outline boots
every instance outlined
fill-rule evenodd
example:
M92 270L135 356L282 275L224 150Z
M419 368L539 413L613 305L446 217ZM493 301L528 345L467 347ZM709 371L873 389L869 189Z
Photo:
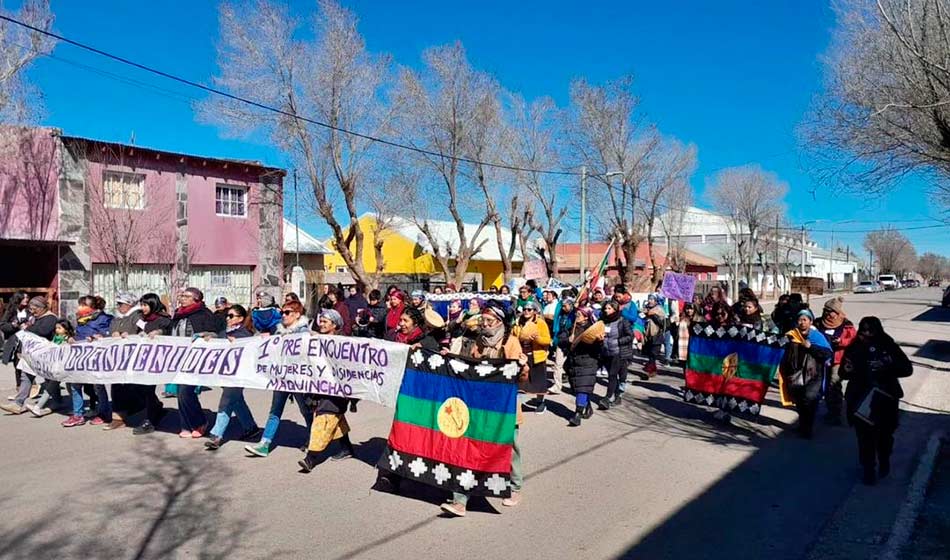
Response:
M598 409L606 411L610 409L611 403L611 398L606 396L601 398L598 402Z
M584 411L584 407L576 407L575 414L570 418L569 422L569 426L574 427L580 426L582 421Z
M354 456L355 452L352 442L350 440L348 435L344 435L340 440L340 444L341 448L339 452L332 456L330 460L336 461L350 458Z
M592 405L589 401L586 406L585 406L581 415L583 419L589 419L593 414L593 409Z
M303 473L310 473L318 464L317 457L317 453L312 452L308 452L302 460L298 461L298 463Z

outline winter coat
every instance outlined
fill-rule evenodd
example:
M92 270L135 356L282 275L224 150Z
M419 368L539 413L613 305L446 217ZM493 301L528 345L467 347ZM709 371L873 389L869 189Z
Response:
M254 335L248 329L243 326L240 326L235 329L226 332L227 337L238 339L251 337Z
M74 339L77 341L87 341L92 340L94 336L108 337L112 334L110 328L113 316L101 311L97 311L91 315L88 321L77 322Z
M53 313L48 313L36 319L24 330L51 341L55 333L55 326L58 319ZM0 361L5 364L10 363L17 355L20 347L19 338L14 335L5 340L0 357Z
M612 357L619 357L624 360L630 361L634 358L633 339L633 329L629 321L618 314L616 319L610 321L602 317L605 325L605 338L603 346L603 352L605 356Z
M339 313L343 320L343 326L340 332L341 335L348 336L352 334L353 316L350 314L348 305L344 302L338 302L334 305L333 309Z
M143 319L141 311L137 308L133 308L127 315L121 317L119 316L114 317L110 325L110 330L111 334L129 334L127 335L137 334L140 330L139 324Z
M819 332L823 333L834 351L834 359L833 364L837 365L841 364L846 348L854 341L857 336L857 331L854 325L851 321L846 319L836 328L832 329L823 327L822 318L818 318L815 323L815 327Z
M190 337L200 333L212 333L216 335L220 338L224 338L226 327L220 320L209 308L202 306L195 311L183 316L178 314L172 317L169 332L174 336L186 336Z
M144 331L147 335L153 332L158 332L162 335L168 335L170 332L171 319L166 315L159 315L150 321L145 321Z
M596 374L599 367L599 359L603 349L603 340L590 342L579 342L568 350L568 356L567 365L571 388L577 393L592 393L596 384Z
M349 315L354 321L360 310L368 310L369 306L368 302L362 294L356 293L358 294L348 297L345 301Z
M565 353L569 350L571 343L571 337L573 333L575 313L562 313L557 317L558 323L557 333L555 342L556 346L562 349Z
M823 335L819 333L812 327L808 337L811 344L807 349L803 344L795 342L786 344L785 351L779 366L779 372L783 378L783 391L788 394L783 398L794 401L798 394L806 400L815 402L820 396L821 388L825 372L825 364L832 356L833 352L824 340ZM798 330L792 330L789 334L790 338ZM803 388L802 392L797 392L795 388ZM817 344L819 338L825 345Z
M382 339L385 333L385 323L388 309L384 304L378 303L374 305L370 303L367 308L369 312L371 319L369 326L372 338Z
M873 414L881 416L880 420L892 428L896 427L897 412L900 398L905 396L898 378L909 377L913 372L913 366L903 350L887 335L876 341L855 340L844 352L839 375L843 379L848 381L845 396L849 421L853 422L855 412L873 388L877 388L891 396L894 399L875 400L875 404L884 403L885 410L874 410Z
M29 320L30 316L28 309L26 313L22 321L18 316L20 309L16 306L8 303L3 310L2 316L0 316L0 332L6 337L13 337L19 330L20 324Z
M281 323L281 310L275 307L255 308L251 312L252 321L254 328L257 332L264 333L273 334Z

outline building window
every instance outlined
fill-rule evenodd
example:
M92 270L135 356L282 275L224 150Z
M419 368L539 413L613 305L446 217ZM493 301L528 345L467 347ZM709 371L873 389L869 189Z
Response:
M224 185L219 185L216 187L215 210L217 216L246 217L246 207L247 189L244 187Z
M346 267L342 266L338 266L337 268L336 266L336 272L339 273L345 273L346 271Z
M111 171L104 171L103 176L103 184L104 206L108 208L135 210L142 210L145 206L145 175Z

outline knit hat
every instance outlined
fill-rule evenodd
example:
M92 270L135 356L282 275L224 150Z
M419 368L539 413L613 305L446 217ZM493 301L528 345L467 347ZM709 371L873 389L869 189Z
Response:
M843 306L843 302L844 298L841 296L837 296L830 299L824 303L824 311L833 311L839 314L843 314L844 311Z
M803 309L798 312L797 317L807 316L813 322L815 318L814 315L810 309Z
M35 296L29 300L29 307L41 309L48 309L48 303L46 298L42 296Z
M199 289L194 287L188 287L183 291L192 295L195 301L202 302L204 301L204 296L203 292Z
M119 292L116 296L115 300L116 304L136 305L139 300L135 296L128 292Z
M425 293L421 290L413 290L411 293L411 297L414 298L418 298L425 299Z
M343 327L344 323L343 319L339 312L333 309L326 309L321 311L320 316L322 318L324 318L336 325L337 329L341 329Z

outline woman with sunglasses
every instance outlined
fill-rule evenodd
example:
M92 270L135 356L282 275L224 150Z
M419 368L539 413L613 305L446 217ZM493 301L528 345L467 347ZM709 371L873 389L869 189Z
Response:
M540 314L541 308L537 300L531 299L525 303L520 316L512 330L512 334L519 340L524 355L528 357L529 371L528 379L520 388L527 394L533 394L537 401L535 412L539 414L545 413L546 407L545 398L548 388L546 363L549 349L552 341L550 330Z
M284 409L288 400L292 398L296 403L301 414L305 421L308 433L310 432L313 414L306 402L309 395L274 390L267 422L260 441L257 445L246 445L245 450L253 457L268 457L271 444L276 436ZM277 334L288 334L310 332L309 320L304 314L303 306L298 302L290 302L283 305L281 311L282 316L281 323L277 328Z
M263 432L256 423L244 397L244 389L240 387L223 387L215 423L210 433L210 438L204 447L210 451L218 450L224 442L223 437L230 422L232 414L236 417L244 429L241 440L250 441L258 439ZM241 338L247 338L253 336L250 329L248 313L243 306L235 304L229 307L225 313L227 338L231 341Z

